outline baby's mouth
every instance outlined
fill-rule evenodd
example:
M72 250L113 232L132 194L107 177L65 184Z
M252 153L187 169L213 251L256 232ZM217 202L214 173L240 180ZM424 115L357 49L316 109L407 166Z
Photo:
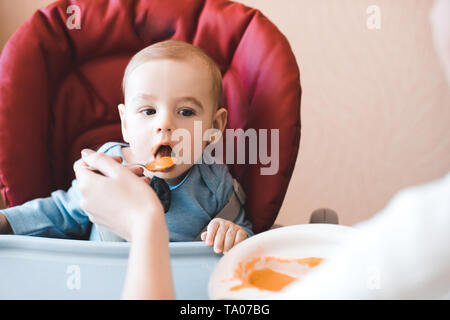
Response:
M145 164L146 169L153 172L168 172L172 170L176 162L175 158L172 155L172 148L168 145L159 145L154 154L154 160Z
M155 159L158 159L162 157L173 157L172 152L172 148L168 145L161 145L156 151L155 155Z

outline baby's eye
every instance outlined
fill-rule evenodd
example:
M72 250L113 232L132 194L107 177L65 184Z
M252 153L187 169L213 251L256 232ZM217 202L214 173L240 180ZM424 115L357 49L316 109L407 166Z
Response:
M193 110L189 109L181 109L179 112L180 115L187 117L193 116L196 113Z
M156 113L156 110L151 108L147 108L149 109L145 109L141 111L144 115L148 115L146 116L152 115Z

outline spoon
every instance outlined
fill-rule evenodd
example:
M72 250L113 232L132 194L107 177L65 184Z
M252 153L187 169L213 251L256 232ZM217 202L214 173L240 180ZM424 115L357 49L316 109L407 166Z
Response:
M128 166L136 166L140 167L144 169L144 175L148 176L149 177L151 176L151 172L156 172L163 171L172 167L175 165L175 159L172 157L168 156L166 157L161 157L143 165L144 164L137 164L139 163L132 164L128 164Z

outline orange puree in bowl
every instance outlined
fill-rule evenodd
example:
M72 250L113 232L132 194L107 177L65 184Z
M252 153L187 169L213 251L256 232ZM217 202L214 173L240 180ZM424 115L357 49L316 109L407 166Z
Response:
M275 271L269 268L262 268L264 269L254 270L249 274L248 279L249 284L255 287L266 290L275 291L279 291L292 282L297 279L297 278Z
M290 275L276 271L268 266L273 266L279 268L285 268L288 263L291 270L295 271L296 267L300 273L305 274L310 269L320 264L323 260L323 258L312 257L300 259L283 259L275 257L257 257L245 263L240 262L234 273L234 279L239 279L242 283L231 288L230 291L236 291L245 288L256 288L261 290L280 291L285 287L294 281L299 279L299 277ZM258 264L264 266L261 268L255 268Z
M167 169L171 167L175 164L175 159L169 156L165 156L167 157L160 157L149 163L145 164L145 167L149 170L154 172L157 171L161 171Z

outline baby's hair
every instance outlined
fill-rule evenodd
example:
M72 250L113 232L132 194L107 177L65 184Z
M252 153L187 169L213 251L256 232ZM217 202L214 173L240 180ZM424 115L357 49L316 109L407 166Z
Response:
M211 74L213 95L216 106L219 107L221 102L222 94L222 77L220 69L214 61L200 48L189 43L176 40L167 40L155 43L143 49L134 55L126 67L123 79L122 86L123 93L125 98L126 82L130 74L139 66L144 63L154 59L168 59L183 60L197 58L204 62L208 68Z

